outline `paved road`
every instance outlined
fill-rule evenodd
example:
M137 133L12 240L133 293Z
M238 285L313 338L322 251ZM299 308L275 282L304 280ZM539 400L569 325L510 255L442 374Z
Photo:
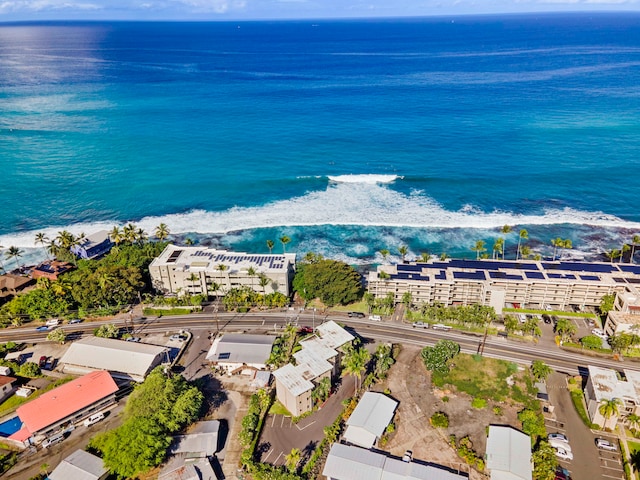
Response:
M553 373L546 382L551 404L555 407L555 421L549 416L544 417L548 433L564 433L569 439L574 457L573 461L566 461L560 460L560 464L570 471L574 480L606 479L613 480L625 479L619 453L606 452L598 449L595 445L596 436L582 421L574 407L567 387L565 374ZM615 437L605 437L611 439Z

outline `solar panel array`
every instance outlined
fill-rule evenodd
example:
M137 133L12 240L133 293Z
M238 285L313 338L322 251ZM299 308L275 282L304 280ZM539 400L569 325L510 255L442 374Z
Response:
M458 271L454 271L453 274L454 278L459 279L483 280L486 280L485 272L481 271L470 272Z
M593 281L598 281L601 279L597 276L593 275L580 275L580 277L582 280Z
M198 250L192 255L199 257L207 257L211 261L215 263L230 264L250 263L261 267L265 266L271 269L283 269L287 261L286 257L283 255L251 255L241 254L217 253L204 250Z
M614 265L602 264L596 264L581 262L568 262L546 263L543 262L542 265L545 270L562 270L578 272L607 273L613 272L617 270Z
M174 251L173 251L167 260L167 263L175 263L182 252L184 250L176 250Z
M517 280L523 280L523 278L521 275L513 274L508 274L503 272L495 271L490 271L488 275L492 278L498 279Z

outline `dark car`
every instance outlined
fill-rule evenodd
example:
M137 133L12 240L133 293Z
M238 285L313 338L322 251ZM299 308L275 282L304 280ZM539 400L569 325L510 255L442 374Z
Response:
M298 331L298 333L303 334L309 334L313 333L313 328L309 327L300 327Z
M349 312L348 315L349 317L356 318L364 318L365 316L365 314L361 312Z
M69 324L74 324L81 323L83 320L79 318L76 318L71 320L70 319Z
M41 356L39 360L38 364L41 369L46 365L47 360L47 356Z

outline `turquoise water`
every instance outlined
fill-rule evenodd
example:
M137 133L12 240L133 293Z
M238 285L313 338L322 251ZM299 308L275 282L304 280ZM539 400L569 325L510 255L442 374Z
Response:
M288 251L314 251L355 263L380 261L379 249L408 245L412 256L424 251L460 256L476 256L469 248L480 238L491 244L504 223L528 230L532 250L550 256L550 238L572 238L575 257L595 256L640 232L640 215L636 206L640 151L640 14L615 14L458 17L408 20L214 23L104 23L22 24L0 26L0 168L4 177L0 190L0 244L28 249L22 261L44 256L34 245L34 234L42 230L52 236L62 229L86 233L134 220L149 232L161 221L168 224L178 242L189 236L202 243L253 252L267 252L265 240L289 235ZM507 237L507 250L514 256L516 233Z

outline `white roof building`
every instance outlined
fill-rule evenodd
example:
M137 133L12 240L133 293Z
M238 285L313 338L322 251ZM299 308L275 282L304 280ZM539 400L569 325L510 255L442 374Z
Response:
M383 454L353 446L334 443L331 448L322 473L328 480L464 480L468 479L468 475L455 473L435 464L426 464L413 462L405 462L396 458L388 457Z
M108 470L104 465L102 459L83 450L77 450L62 461L48 476L49 480L104 480L108 475Z
M619 417L629 413L640 414L640 373L629 370L624 370L626 380L621 380L615 370L592 366L588 366L589 375L585 389L585 398L589 415L592 422L606 428L615 428ZM602 402L614 399L621 401L618 413L606 418L600 413L599 409Z
M67 351L60 360L64 372L80 374L98 370L108 370L114 377L130 379L141 383L148 373L155 367L167 359L168 349L164 347L135 342L129 342L92 336L81 339L72 343Z
M346 423L347 428L344 434L344 440L348 442L365 448L369 448L373 447L382 435L392 419L398 404L398 402L381 393L369 392L365 392L361 399L349 418Z
M178 246L169 244L162 253L151 262L149 270L154 288L165 293L179 294L184 293L217 295L232 288L247 286L260 293L280 292L289 297L291 282L295 273L295 254L250 254L239 252L232 252L199 246ZM261 274L270 280L264 287L259 284ZM211 289L213 284L219 285L216 291ZM254 274L248 275L252 269Z
M267 335L239 334L226 334L215 339L206 357L207 360L226 370L230 374L239 372L246 373L252 373L256 370L261 370L265 369L276 337Z
M295 353L296 366L288 364L280 368L273 373L276 380L276 391L278 400L296 417L312 409L312 401L311 394L316 382L323 378L331 378L336 372L337 366L338 348L354 339L352 335L333 321L328 321L317 327L315 335L300 342L302 349Z
M529 436L511 427L503 426L490 425L486 449L486 465L491 475L491 480L532 480L532 467L531 440Z

